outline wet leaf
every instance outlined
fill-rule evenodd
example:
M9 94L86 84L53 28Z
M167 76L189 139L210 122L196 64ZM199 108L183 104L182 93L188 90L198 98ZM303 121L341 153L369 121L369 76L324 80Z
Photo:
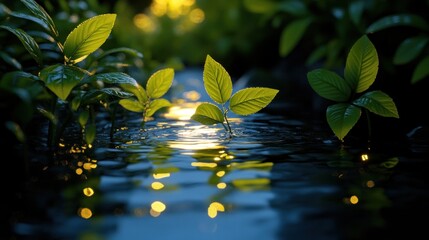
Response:
M25 48L30 54L33 59L40 65L42 65L42 54L39 47L37 43L31 36L21 29L16 29L6 26L4 26L0 25L0 28L7 30L15 35L21 42Z
M332 105L327 108L326 115L327 121L330 127L339 140L343 141L348 132L352 129L359 119L361 115L361 109L353 105L344 103L341 103Z
M274 98L279 91L279 90L275 89L259 87L253 87L251 88L247 88L240 90L234 94L231 98L230 103L230 107L231 111L237 114L242 115L248 115L253 114L259 111L267 106Z
M307 78L312 89L321 96L332 101L343 102L347 101L350 97L352 91L350 87L343 78L336 73L328 70L322 69L311 70L307 75Z
M231 78L229 74L220 63L216 62L210 55L207 55L204 67L203 76L204 85L207 92L210 97L213 101L217 103L222 104L226 103L229 99L232 93L232 82Z
M216 105L209 103L201 103L197 108L195 112L191 117L191 119L201 123L202 124L207 125L211 125L221 123L223 123L224 119L224 117L221 111Z
M171 86L174 78L174 69L170 68L169 68L159 70L158 71L151 75L147 82L146 87L146 92L149 98L155 99L161 97L167 93Z
M126 109L133 112L137 112L139 113L144 112L145 108L144 107L138 100L132 98L128 98L126 99L121 99L119 102L120 105Z
M44 22L44 27L48 29L54 36L58 36L58 31L54 23L54 22L50 16L45 10L45 9L40 6L36 1L32 0L21 0L21 1L31 12L31 13Z
M116 18L116 14L102 14L88 19L77 26L67 37L64 44L64 56L67 63L75 64L79 62L84 60L88 55L95 51L106 41L110 34L114 24Z
M147 107L146 114L145 112L146 117L150 117L154 114L159 110L162 108L171 106L171 104L168 100L164 99L160 98L162 99L156 99L151 101L148 108Z
M346 65L344 73L344 77L346 81L350 86L355 93L360 93L368 89L375 81L378 70L379 61L377 52L375 47L366 35L364 35L358 39L352 47L349 53L346 61Z
M353 103L359 106L363 107L367 109L371 112L384 117L390 117L399 118L399 115L395 104L392 98L391 98L385 93L381 91L373 91L365 94L354 101Z
M41 70L39 74L40 79L45 82L46 87L50 89L57 97L63 100L66 100L73 88L86 76L87 72L79 68L72 66L70 66L59 64L55 65L49 66Z

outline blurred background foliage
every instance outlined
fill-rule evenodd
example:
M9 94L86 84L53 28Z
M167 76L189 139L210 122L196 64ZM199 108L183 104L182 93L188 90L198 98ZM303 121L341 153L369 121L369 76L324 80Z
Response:
M309 70L323 66L337 71L344 68L345 58L352 44L363 34L368 34L376 48L380 59L379 77L373 87L384 91L394 98L400 111L415 118L412 113L423 108L424 97L428 87L427 75L423 74L422 80L415 84L411 84L413 70L420 61L429 55L429 43L425 40L429 33L429 0L414 1L362 0L347 1L337 0L318 1L314 0L144 0L137 1L128 0L40 0L39 2L53 18L61 32L59 36L65 36L80 22L92 16L104 13L117 13L116 23L110 38L101 48L109 49L115 47L129 47L143 53L143 59L137 58L130 60L124 57L124 61L133 61L123 69L138 79L146 79L152 72L162 67L172 67L177 71L194 67L202 67L208 53L227 69L234 81L246 77L245 85L261 85L281 89L280 98L288 98L288 102L300 102L313 111L320 110L320 99L314 96L307 83L306 74ZM423 36L414 58L406 62L394 61L396 52L403 41L414 36ZM394 16L402 14L418 17L391 23L390 27L373 32L366 32L372 24L386 16ZM11 42L2 44L2 50L19 45L18 41L6 37L5 31L0 31L0 38ZM20 1L5 0L1 2L10 9L21 10L23 6ZM12 67L1 64L0 71L8 72ZM25 50L21 48L20 52L25 59Z

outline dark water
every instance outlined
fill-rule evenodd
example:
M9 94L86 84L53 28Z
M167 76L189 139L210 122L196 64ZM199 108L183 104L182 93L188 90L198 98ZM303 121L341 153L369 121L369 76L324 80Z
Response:
M108 136L109 126L108 121L91 148L77 144L65 143L60 152L49 161L40 150L32 158L30 178L16 192L10 207L8 239L68 239L91 240L178 239L291 239L386 239L403 235L410 239L426 235L429 197L428 186L429 155L426 142L416 140L407 154L376 153L364 148L341 147L330 131L319 129L317 124L260 113L248 117L231 119L234 136L230 139L221 125L205 126L177 115L166 115L148 122L142 130L139 117L119 123L112 141Z

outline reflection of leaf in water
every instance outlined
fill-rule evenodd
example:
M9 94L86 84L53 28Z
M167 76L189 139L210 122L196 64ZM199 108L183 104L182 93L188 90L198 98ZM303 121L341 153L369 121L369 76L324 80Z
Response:
M250 169L265 170L270 171L273 165L273 163L271 162L263 162L255 160L255 161L236 162L232 163L231 164L231 168L234 169Z
M165 162L167 160L172 157L174 152L172 148L171 148L165 143L159 143L158 145L154 147L152 151L147 154L147 158L154 164L161 164Z
M158 175L162 174L162 175L180 171L179 168L175 167L165 167L161 168L157 168L152 170L152 173Z
M197 150L193 153L192 157L198 161L217 161L215 162L222 160L230 160L234 158L234 156L226 151L226 148L214 148L210 149L203 149Z
M266 178L254 178L252 179L236 179L232 181L233 186L243 191L262 190L264 190L269 189L270 185L270 179Z
M381 163L380 164L381 167L389 168L393 168L394 167L398 164L399 160L397 157L395 157L388 159L388 160Z

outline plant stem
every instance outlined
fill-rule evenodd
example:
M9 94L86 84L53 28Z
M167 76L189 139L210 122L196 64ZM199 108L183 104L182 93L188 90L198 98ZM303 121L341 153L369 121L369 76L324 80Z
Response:
M233 135L231 127L229 123L227 115L228 111L227 107L226 109L224 105L222 105L222 108L225 121L226 121L227 127L226 129L230 135L231 136ZM225 128L225 125L224 126Z

